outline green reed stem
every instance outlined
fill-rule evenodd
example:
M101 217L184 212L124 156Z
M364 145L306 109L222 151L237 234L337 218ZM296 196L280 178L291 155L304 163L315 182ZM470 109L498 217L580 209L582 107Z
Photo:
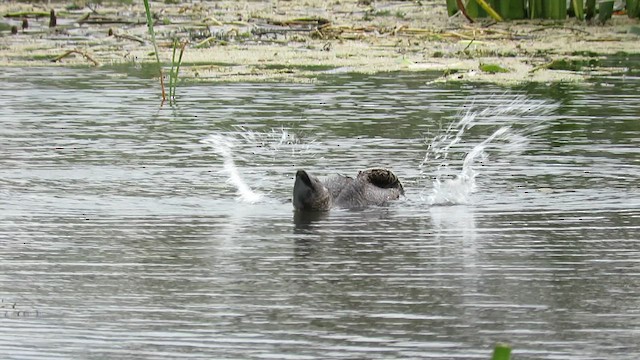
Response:
M640 17L640 0L627 0L626 5L628 17L635 18Z
M479 18L483 18L487 16L487 14L480 6L475 0L469 0L467 4L466 5L466 12L470 18L475 19Z
M543 17L542 6L542 0L529 0L529 15L531 19L537 18L541 18Z
M173 43L172 52L172 56L171 67L169 75L169 100L171 103L174 98L175 94L176 78L175 70L176 64L176 51L178 44L178 40L174 39Z
M452 16L456 14L458 11L459 10L457 4L456 0L446 0L447 9L448 13L448 16Z
M585 19L588 20L592 19L595 15L596 0L586 0L585 9Z
M572 0L571 5L572 3L573 10L575 15L577 19L582 20L584 20L583 0Z
M526 7L525 0L500 0L496 2L496 6L499 13L504 19L521 19L525 18L525 11Z
M598 19L603 25L607 20L611 19L613 13L614 1L600 1L598 7L599 11L598 15Z
M185 48L186 48L187 42L183 42L181 46L178 61L176 67L175 77L176 81L177 82L173 85L176 86L177 86L177 84L178 76ZM175 95L175 88L174 90L174 97Z
M179 43L177 39L174 39L173 46L171 68L170 72L169 95L169 100L172 104L175 100L177 84L179 76L179 72L184 52L187 42L183 42L180 46L180 51L176 60L176 53Z
M484 0L475 0L487 13L488 15L498 22L503 21L503 19L491 6L491 5Z
M153 24L154 24L152 17L152 15L150 9L149 1L147 0L143 0L145 8L148 31L152 39L152 43L154 47L155 56L158 63L160 65L160 61L158 53Z
M505 344L496 344L495 348L493 353L492 360L510 360L511 356L511 349L509 345Z
M567 16L567 7L565 1L553 0L543 0L543 9L544 7L543 13L545 18L555 19L560 20L565 20Z
M162 93L162 101L165 102L166 98L164 83L162 68L162 65L160 61L159 54L156 41L154 29L154 23L150 9L149 0L143 0L145 8L148 31L151 37L155 55L157 63L159 67L160 80Z

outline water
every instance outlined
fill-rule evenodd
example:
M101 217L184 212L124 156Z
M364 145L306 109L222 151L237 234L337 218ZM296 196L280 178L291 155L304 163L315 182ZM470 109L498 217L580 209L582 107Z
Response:
M603 78L588 86L544 85L508 89L487 85L426 85L432 74L333 75L316 84L220 84L179 88L180 106L158 109L156 82L102 69L4 69L0 94L0 311L0 352L6 358L97 358L378 359L411 358L488 359L494 342L510 342L518 359L634 359L640 357L640 231L640 128L639 79L632 76ZM351 174L371 165L391 167L402 179L408 197L386 207L357 211L338 210L318 217L295 217L289 200L296 168L304 168L321 177L336 172Z

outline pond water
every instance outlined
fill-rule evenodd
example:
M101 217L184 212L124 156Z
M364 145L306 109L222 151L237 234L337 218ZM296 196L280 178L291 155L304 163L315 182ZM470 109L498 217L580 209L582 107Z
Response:
M430 84L437 74L330 75L313 84L215 84L178 87L179 104L159 108L157 81L109 69L9 68L0 73L0 310L0 352L6 358L29 358L378 359L409 358L488 359L495 342L511 343L517 359L636 359L640 357L640 110L640 77L602 77L584 86L539 84L509 89L487 84ZM301 167L321 177L337 173L351 174L374 165L392 168L403 182L407 197L386 206L356 211L338 210L316 217L295 217L290 200L295 171Z

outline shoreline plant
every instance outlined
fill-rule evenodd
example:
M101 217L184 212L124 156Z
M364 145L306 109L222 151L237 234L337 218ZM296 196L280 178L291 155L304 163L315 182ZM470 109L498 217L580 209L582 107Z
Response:
M565 20L567 16L576 18L580 20L591 20L598 11L598 21L602 24L612 17L614 0L599 1L596 8L596 0L571 0L568 5L564 1L550 0L446 0L448 13L451 17L459 11L468 19L472 21L477 18L483 18L490 17L496 21L523 19L527 18L534 19L544 19ZM624 11L631 18L640 18L640 0L626 0Z
M168 94L169 104L171 105L175 104L176 91L180 67L185 49L188 42L179 43L178 39L174 39L173 44L171 67L169 73L169 89ZM163 65L160 59L154 29L154 20L150 9L149 0L143 0L145 9L148 32L150 34L156 60L159 70L159 74L160 80L162 101L161 106L167 101L167 94L164 81ZM178 56L176 58L177 49L179 48Z

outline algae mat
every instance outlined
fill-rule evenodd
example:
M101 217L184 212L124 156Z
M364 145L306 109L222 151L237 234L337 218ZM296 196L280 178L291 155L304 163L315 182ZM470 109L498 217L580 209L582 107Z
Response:
M459 16L448 18L444 0L406 1L307 0L303 1L226 1L168 4L161 2L151 2L161 59L168 66L171 60L173 41L187 42L180 77L192 81L313 81L322 74L337 72L438 71L444 75L437 81L485 81L501 83L514 83L530 81L581 81L595 74L618 72L624 69L599 66L598 59L616 54L640 54L640 39L637 20L617 15L606 25L586 24L570 19L564 22L532 21L494 23L487 20L471 24ZM0 62L5 66L49 66L130 64L135 65L156 62L147 32L144 8L141 1L132 4L63 2L52 1L48 4L4 3L0 7L3 18L0 28ZM56 27L49 27L51 9L56 13ZM17 28L17 34L12 34L11 27Z

